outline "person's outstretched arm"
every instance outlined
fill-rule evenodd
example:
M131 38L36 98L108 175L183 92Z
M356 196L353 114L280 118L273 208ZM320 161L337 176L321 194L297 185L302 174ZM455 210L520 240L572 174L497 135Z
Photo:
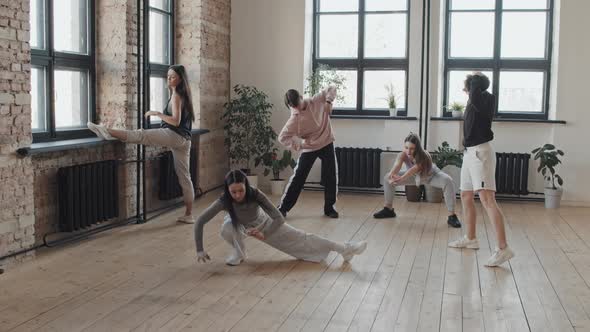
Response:
M265 237L269 236L275 232L279 227L285 223L283 215L281 213L269 199L266 195L259 190L257 190L256 199L260 206L272 220L271 224L265 227L263 234Z
M194 231L194 237L196 246L197 254L204 253L203 242L203 229L205 224L207 223L220 212L224 209L223 204L220 199L215 200L209 207L205 209L197 219L195 224Z
M299 136L298 138L296 128L297 124L295 118L291 117L282 129L279 135L278 140L281 144L287 148L295 151L299 151L301 147Z

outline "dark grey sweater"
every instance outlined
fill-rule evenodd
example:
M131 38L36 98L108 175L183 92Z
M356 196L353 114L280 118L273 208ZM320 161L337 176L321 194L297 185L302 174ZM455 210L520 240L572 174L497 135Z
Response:
M266 214L270 219L271 222L267 223L261 230L265 237L269 237L284 223L284 219L281 213L263 193L257 189L254 189L254 198L247 202L241 203L233 202L233 207L238 220L238 223L246 228L249 228L258 226L257 221ZM194 230L194 235L197 251L203 251L203 226L220 212L226 210L223 203L220 198L215 201L206 209L202 213L197 219Z

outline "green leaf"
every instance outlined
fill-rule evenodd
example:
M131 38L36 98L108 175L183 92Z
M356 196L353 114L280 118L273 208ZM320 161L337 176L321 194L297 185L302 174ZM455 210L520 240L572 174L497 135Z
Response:
M539 151L541 148L537 148L531 151L533 152L530 153L534 153L533 154Z
M555 148L556 147L552 144L545 144L543 147L544 149L549 150L554 150Z
M564 156L564 152L561 150L557 150L558 154L562 156Z

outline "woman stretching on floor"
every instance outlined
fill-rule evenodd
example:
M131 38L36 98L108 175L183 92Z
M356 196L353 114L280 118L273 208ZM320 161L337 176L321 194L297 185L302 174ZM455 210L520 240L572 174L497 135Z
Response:
M222 211L227 211L221 230L221 237L232 247L232 251L226 260L226 264L234 266L243 262L246 257L243 239L247 236L252 236L283 252L288 254L298 259L314 262L319 262L325 259L332 250L342 255L345 262L350 261L354 255L359 255L366 249L367 243L363 241L352 243L339 243L324 238L295 228L284 222L284 217L262 192L250 186L245 174L238 170L233 170L226 175L224 183L224 192L220 198L215 201L198 217L194 232L198 261L203 263L211 259L203 249L203 226Z

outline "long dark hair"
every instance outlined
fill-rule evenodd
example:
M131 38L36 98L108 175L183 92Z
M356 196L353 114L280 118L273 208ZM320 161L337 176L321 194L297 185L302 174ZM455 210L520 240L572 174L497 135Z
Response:
M404 143L409 142L415 145L414 153L412 157L414 158L415 162L420 168L420 175L427 174L431 171L433 163L430 154L422 148L421 142L419 136L413 133L411 133L405 138Z
M224 180L224 191L220 199L223 204L225 209L229 213L233 227L237 229L238 224L238 219L233 206L234 201L229 190L229 186L236 183L243 183L245 186L245 202L255 199L256 191L250 186L246 175L240 170L232 170L227 173Z
M293 89L289 89L285 94L285 99L284 101L287 108L291 107L295 108L295 107L299 106L300 98L300 94L297 90Z
M187 111L190 117L190 122L194 121L195 117L194 112L192 101L192 96L189 83L187 74L184 66L176 64L177 65L172 65L168 68L172 70L181 77L181 82L176 86L175 90L181 97L182 101L182 105L185 111Z

